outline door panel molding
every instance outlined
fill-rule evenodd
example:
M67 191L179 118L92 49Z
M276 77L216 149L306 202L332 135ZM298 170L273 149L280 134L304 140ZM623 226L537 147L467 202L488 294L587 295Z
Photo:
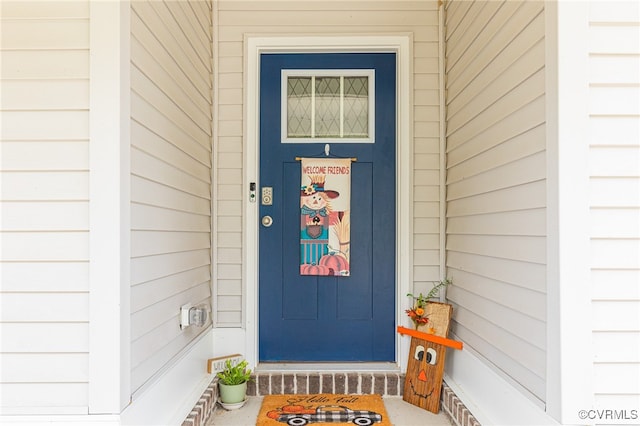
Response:
M411 196L412 181L411 144L413 115L412 110L412 34L377 35L289 36L260 36L246 35L245 40L244 94L244 153L243 194L244 230L243 247L243 321L245 332L244 348L239 348L251 365L258 365L258 240L259 214L258 203L249 202L250 182L260 187L259 176L259 60L262 53L272 52L291 53L366 52L394 52L397 56L397 98L396 199L396 322L400 323L403 316L402 304L412 282L412 219ZM404 371L408 349L408 343L396 336L396 366Z

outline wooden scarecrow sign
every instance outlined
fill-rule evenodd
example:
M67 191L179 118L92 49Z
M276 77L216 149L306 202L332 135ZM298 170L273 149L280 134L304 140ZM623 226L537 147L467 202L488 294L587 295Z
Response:
M421 318L427 318L426 322L416 322L416 329L408 329L404 327L398 327L398 333L411 336L411 342L408 360L403 396L403 400L434 413L439 413L440 399L447 347L462 349L462 343L447 338L450 320L452 312L452 305L434 302L429 302L424 305L423 311L419 311Z

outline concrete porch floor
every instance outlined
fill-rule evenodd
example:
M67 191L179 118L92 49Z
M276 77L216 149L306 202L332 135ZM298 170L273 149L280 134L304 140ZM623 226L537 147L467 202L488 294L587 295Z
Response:
M396 396L385 396L383 399L387 413L392 424L398 426L449 426L453 424L442 410L437 415L410 404L402 400L402 397ZM259 396L250 396L244 407L238 410L228 411L218 405L206 426L254 426L260 409L263 397Z

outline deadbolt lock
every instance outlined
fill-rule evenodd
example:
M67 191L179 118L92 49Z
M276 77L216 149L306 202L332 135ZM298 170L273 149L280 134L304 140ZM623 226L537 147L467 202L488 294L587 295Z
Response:
M262 187L261 200L261 204L267 206L269 206L273 204L273 188L271 187Z

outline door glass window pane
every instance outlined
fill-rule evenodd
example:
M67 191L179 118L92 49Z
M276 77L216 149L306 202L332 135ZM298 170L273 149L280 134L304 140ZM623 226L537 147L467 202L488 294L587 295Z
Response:
M365 77L344 77L344 136L349 137L360 138L368 136L368 121L369 117L368 110L368 79Z
M283 70L282 81L283 87L282 116L283 142L294 142L304 140L311 142L373 142L374 92L374 70Z
M323 137L336 138L340 137L340 92L341 86L339 77L315 77L315 133L314 137Z
M287 81L287 133L289 137L298 138L306 138L311 137L311 125L312 77L289 77Z

